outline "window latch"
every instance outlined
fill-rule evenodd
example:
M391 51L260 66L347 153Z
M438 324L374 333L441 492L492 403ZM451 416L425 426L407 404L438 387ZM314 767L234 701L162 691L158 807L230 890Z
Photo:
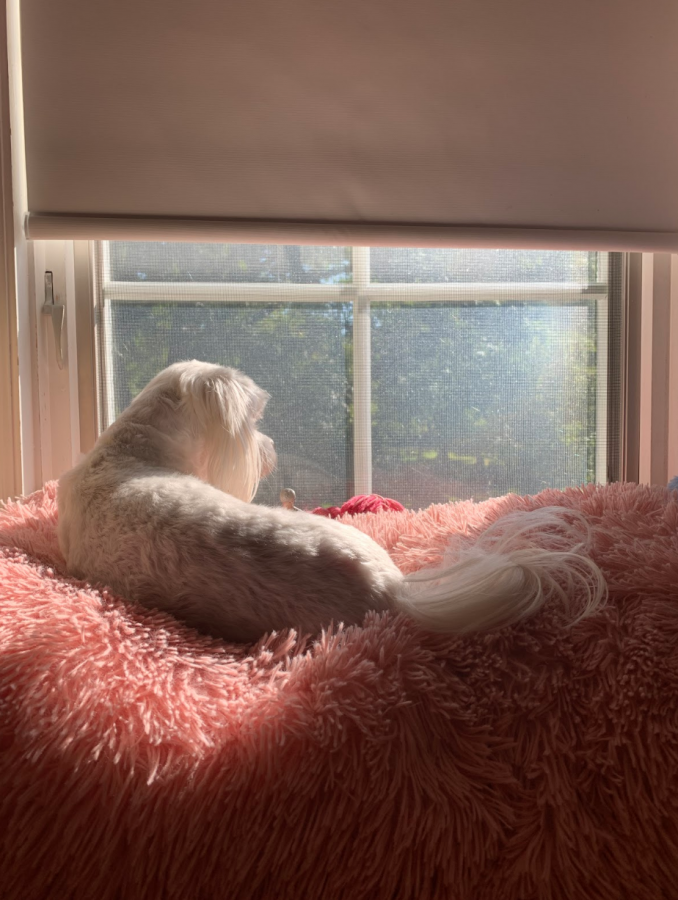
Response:
M63 369L64 365L64 349L63 344L65 313L65 306L61 303L55 303L53 284L53 271L45 271L45 299L42 308L42 314L51 316L55 343L56 359L59 369Z

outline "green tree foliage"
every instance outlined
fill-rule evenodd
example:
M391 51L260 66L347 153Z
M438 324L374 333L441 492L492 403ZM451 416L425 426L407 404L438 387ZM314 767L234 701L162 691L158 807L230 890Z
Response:
M372 309L373 478L375 490L415 507L436 500L484 498L509 492L534 493L544 488L578 484L594 478L595 412L590 387L595 384L595 321L590 304L555 306L533 303L469 304L375 303Z

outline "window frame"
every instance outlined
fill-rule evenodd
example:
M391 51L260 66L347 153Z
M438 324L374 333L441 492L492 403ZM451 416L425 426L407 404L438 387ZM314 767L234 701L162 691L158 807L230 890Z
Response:
M94 364L97 330L94 312L95 294L91 287L97 271L93 261L94 245L87 241L28 241L16 223L22 218L15 185L15 246L20 397L20 441L22 472L21 484L14 489L28 494L64 471L64 459L73 465L94 445L100 426L97 418L98 374ZM611 359L611 366L618 365L622 375L622 389L617 410L610 406L611 432L619 437L619 466L609 473L607 479L663 485L678 472L678 254L621 253L622 287L620 359ZM77 353L68 353L65 373L56 372L49 322L39 314L44 300L44 268L55 269L55 291L66 297L68 346L77 320ZM663 333L657 328L651 341L642 342L644 312L649 307L670 312L670 328ZM51 424L66 416L78 422L77 440L62 448ZM650 421L652 439L641 442L641 432ZM655 279L648 273L657 266L664 268L662 277ZM78 403L75 409L69 403L69 384ZM648 402L657 399L650 420ZM74 277L65 278L65 269L74 270ZM8 354L15 338L10 333Z
M583 287L574 282L425 283L380 283L371 281L369 247L351 247L352 283L318 284L223 282L115 282L110 277L110 259L107 242L93 242L88 256L87 277L95 285L94 302L100 305L101 314L89 327L94 327L96 352L84 346L80 354L89 372L93 359L98 360L96 378L79 379L81 390L100 386L103 398L97 424L99 433L113 418L113 386L104 371L112 372L111 344L103 338L111 326L110 302L143 302L162 293L163 302L194 300L198 302L258 302L270 304L276 300L314 303L337 301L353 304L353 391L354 413L353 454L355 494L370 494L372 490L371 362L371 303L404 298L428 303L443 302L494 302L507 295L507 284L512 294L519 293L521 301L566 304L574 302L595 302L597 322L597 349L596 408L606 411L596 421L595 481L604 482L620 477L610 464L611 456L618 456L618 435L608 436L612 419L610 405L619 402L608 390L610 365L609 350L609 288L607 282ZM85 421L91 421L91 409L97 407L97 393L85 395ZM599 255L598 272L608 256L602 251ZM86 447L94 444L93 435L88 433ZM82 260L79 267L84 274L85 265ZM83 289L87 280L82 273Z

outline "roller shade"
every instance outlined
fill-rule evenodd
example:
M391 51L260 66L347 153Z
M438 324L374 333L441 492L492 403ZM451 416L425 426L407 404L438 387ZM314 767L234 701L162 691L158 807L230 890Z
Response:
M236 3L219 0L22 0L22 49L30 236L214 240L615 249L678 249L678 3L674 0L420 0L242 0Z

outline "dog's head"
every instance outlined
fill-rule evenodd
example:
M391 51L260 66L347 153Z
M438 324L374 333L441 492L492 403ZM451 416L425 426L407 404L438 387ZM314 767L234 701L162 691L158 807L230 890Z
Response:
M257 426L269 397L268 393L260 388L247 376L235 369L197 361L175 363L157 375L134 401L134 405L147 404L163 409L162 415L166 429L176 428L177 433L184 432L193 444L189 452L191 472L216 487L248 503L254 497L260 480L275 468L276 457L272 439L258 431Z

